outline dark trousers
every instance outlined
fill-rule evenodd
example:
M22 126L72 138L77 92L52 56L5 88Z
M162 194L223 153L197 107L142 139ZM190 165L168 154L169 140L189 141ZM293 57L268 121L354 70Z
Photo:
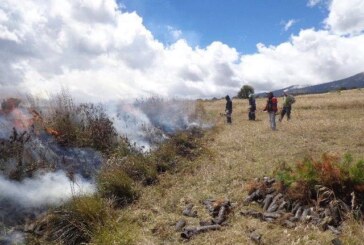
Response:
M232 123L232 112L226 112L227 123Z
M249 112L248 117L249 115L249 120L255 120L255 110L251 110L250 108Z
M286 113L287 115L287 120L290 120L291 116L291 106L284 106L281 112L280 122L284 117Z

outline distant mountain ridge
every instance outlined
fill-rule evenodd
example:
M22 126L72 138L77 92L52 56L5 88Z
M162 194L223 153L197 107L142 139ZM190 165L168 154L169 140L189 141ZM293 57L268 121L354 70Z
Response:
M282 96L284 92L285 91L290 94L296 95L299 94L307 94L320 93L324 93L332 91L348 89L363 88L364 88L364 71L353 76L343 79L339 80L305 87L294 85L281 89L273 91L271 92L273 92L275 96ZM256 95L260 97L265 95L265 93L260 93Z

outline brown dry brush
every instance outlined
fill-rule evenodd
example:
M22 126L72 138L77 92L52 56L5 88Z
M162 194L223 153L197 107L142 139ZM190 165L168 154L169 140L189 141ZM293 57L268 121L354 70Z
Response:
M196 158L203 153L204 149L202 142L202 138L204 134L203 130L199 128L193 128L183 132L179 132L164 142L160 144L157 150L151 154L151 157L155 163L157 167L157 172L164 172L170 170L175 171L181 161L182 160L192 161Z
M50 212L42 219L39 222L36 229L38 234L49 241L56 242L62 244L75 244L86 243L92 240L109 219L114 220L113 213L117 208L121 208L137 199L139 195L135 187L135 183L139 182L147 184L156 182L158 166L159 161L166 159L178 159L178 161L185 159L191 159L187 152L194 151L194 158L200 153L200 139L196 139L196 132L187 132L175 135L169 140L163 143L162 147L170 148L170 152L162 152L158 151L147 154L142 154L129 146L127 143L118 147L107 163L101 170L97 179L98 189L98 196L90 197L75 197L70 201L64 205ZM109 199L113 200L113 206L108 204ZM199 131L199 138L203 134ZM168 154L167 158L164 154Z
M315 197L317 194L314 188L315 185L321 185L334 190L335 197L342 199L346 202L350 202L351 198L352 198L351 193L355 193L360 200L364 200L364 192L360 190L364 183L364 160L359 160L355 163L350 154L346 154L342 159L335 155L324 154L320 160L316 160L312 158L306 158L301 162L297 163L294 169L288 168L278 170L276 174L278 180L282 182L286 189L289 196L293 199L302 199L309 200Z
M185 161L193 160L203 152L202 141L203 131L197 128L193 128L185 132L180 132L163 142L156 151L145 153L141 152L125 138L120 138L118 144L114 145L114 128L101 107L96 107L89 105L74 106L73 101L64 95L59 100L58 109L49 115L47 123L61 134L56 138L59 143L69 146L89 146L105 152L109 159L101 169L97 178L98 196L90 197L75 197L65 204L48 213L45 219L40 220L39 229L42 237L61 244L76 244L89 242L97 232L98 227L103 226L108 218L114 219L109 213L117 208L121 208L137 199L139 195L136 187L138 182L145 184L152 184L157 182L157 172L174 170ZM109 199L114 200L112 208L106 205ZM101 134L98 130L104 130Z
M251 210L242 211L241 214L250 216L271 222L276 222L284 225L288 227L294 227L296 222L309 222L317 225L324 230L329 229L336 233L340 233L337 229L346 218L353 215L356 218L362 220L364 193L360 188L364 183L364 162L361 160L355 163L350 155L345 155L343 159L328 154L324 154L321 160L316 160L307 158L292 168L282 165L277 174L278 184L273 184L276 179L266 177L262 180L257 180L250 182L247 186L248 196L245 200L245 205L255 201L262 205L263 213Z
M70 95L67 92L63 91L58 95L55 98L49 109L47 114L43 115L45 127L57 133L55 136L57 141L60 145L74 147L91 147L104 153L108 153L114 149L117 145L117 134L112 122L106 113L102 105L97 105L90 103L85 103L78 105L76 105Z
M0 139L0 171L5 167L5 163L9 158L13 158L16 162L16 166L14 170L9 174L9 178L15 180L20 180L26 175L30 176L33 171L33 166L24 166L23 161L23 156L24 146L31 138L31 134L27 131L20 132L15 128L13 128L11 136L7 139Z

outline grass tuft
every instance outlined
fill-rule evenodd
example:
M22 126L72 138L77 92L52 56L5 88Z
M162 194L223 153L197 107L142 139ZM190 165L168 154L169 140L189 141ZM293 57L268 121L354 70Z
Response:
M98 187L100 195L105 198L113 198L118 206L123 206L131 202L137 198L137 194L134 188L134 184L132 179L126 174L122 168L116 165L110 165L103 168L100 173L98 177Z
M88 243L91 239L98 231L102 227L106 224L107 220L113 215L113 210L110 203L96 196L78 196L52 212L47 217L45 227L46 236L47 240L63 244L77 244Z

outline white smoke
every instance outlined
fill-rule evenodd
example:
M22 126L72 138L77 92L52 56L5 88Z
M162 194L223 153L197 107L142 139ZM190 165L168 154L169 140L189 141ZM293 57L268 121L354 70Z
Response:
M38 207L48 205L59 205L66 201L75 195L86 194L90 194L94 193L96 189L94 184L87 181L78 175L74 176L74 181L70 180L63 171L56 171L58 172L38 173L32 178L26 178L19 182L17 181L10 180L0 175L0 201L4 199L12 201L24 207Z
M141 148L146 151L151 149L159 143L168 138L169 136L181 131L189 129L193 127L208 128L212 126L202 118L201 112L197 109L196 101L163 99L158 97L150 97L152 98L138 100L133 103L125 101L113 104L108 104L107 109L107 113L113 121L115 127L119 135L125 136L139 148Z

